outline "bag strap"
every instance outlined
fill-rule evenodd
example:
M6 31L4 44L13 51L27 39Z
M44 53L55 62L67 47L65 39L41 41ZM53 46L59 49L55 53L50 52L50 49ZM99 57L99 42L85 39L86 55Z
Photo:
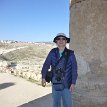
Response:
M58 61L54 64L56 65L52 68L52 72L53 71L62 59L64 56L62 53L62 57L61 55L60 59L58 59Z
M61 58L60 56L60 60L59 58L55 65L52 69L52 72L59 63L62 59L64 56L66 60L65 67L64 68L66 69L67 64L70 52L70 50L66 48L65 47L64 53L63 51Z
M64 69L66 70L67 65L69 57L71 51L68 49L66 49L66 52L64 56L65 56L65 60L66 60Z

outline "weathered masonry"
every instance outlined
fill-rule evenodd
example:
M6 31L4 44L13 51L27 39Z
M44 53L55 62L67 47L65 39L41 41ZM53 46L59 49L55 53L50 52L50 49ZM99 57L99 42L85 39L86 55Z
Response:
M70 17L69 32L71 40L70 46L71 50L73 48L75 51L76 56L78 64L78 68L79 78L78 78L76 91L74 92L74 96L73 100L74 104L74 107L107 107L107 0L70 0Z

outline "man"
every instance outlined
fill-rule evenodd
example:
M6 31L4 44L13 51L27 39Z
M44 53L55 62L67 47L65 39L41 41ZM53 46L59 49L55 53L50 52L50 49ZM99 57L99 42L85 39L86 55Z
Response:
M53 107L61 107L61 97L63 102L64 107L72 107L72 93L74 90L77 78L77 64L76 59L74 53L74 51L70 50L69 51L66 47L66 44L70 42L70 38L66 37L67 36L63 33L58 33L56 37L54 38L53 42L55 42L57 46L57 48L53 48L49 53L43 65L42 72L41 70L42 76L42 86L45 87L46 85L46 79L45 81L46 74L48 70L50 67L50 65L53 70L52 84L52 91L53 103ZM60 60L59 62L56 67L55 65L60 58ZM67 54L64 53L68 52L67 53ZM59 75L58 73L59 71ZM62 89L59 89L60 88Z

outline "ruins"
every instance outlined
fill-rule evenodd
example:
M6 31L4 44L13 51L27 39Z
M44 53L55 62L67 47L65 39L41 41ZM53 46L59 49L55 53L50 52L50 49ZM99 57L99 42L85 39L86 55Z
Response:
M76 89L73 99L74 107L106 107L107 105L107 44L106 46L107 40L107 0L70 0L70 15L69 34L71 39L70 48L74 50L76 55L78 66L78 75L79 73Z

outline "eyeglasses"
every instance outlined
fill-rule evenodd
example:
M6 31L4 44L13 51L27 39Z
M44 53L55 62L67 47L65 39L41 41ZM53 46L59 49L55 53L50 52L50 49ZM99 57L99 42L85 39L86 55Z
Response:
M57 40L66 40L66 38L57 38Z

